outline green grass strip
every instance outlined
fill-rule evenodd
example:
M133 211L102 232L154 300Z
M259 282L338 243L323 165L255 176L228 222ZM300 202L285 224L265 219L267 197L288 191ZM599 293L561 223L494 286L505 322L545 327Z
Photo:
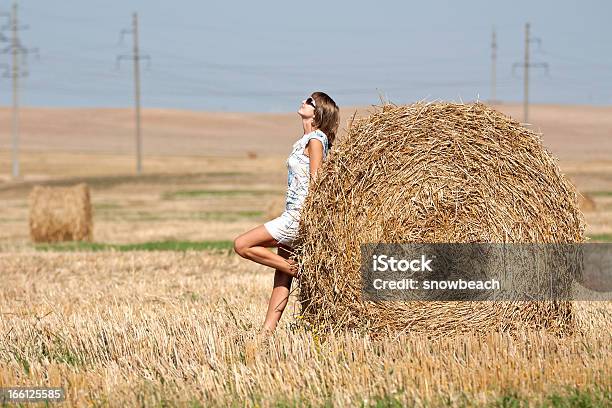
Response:
M169 212L164 213L158 212L136 211L134 212L124 211L99 212L101 218L105 220L120 221L146 221L195 220L230 221L238 221L246 219L260 218L265 215L263 211L235 211L231 212L227 211L190 212L175 213ZM15 221L22 221L20 218Z
M283 194L283 192L278 190L178 190L180 191L164 192L161 196L162 199L188 198L207 197L229 197L247 195L254 195L258 196L265 195L274 195Z
M488 406L503 408L524 408L536 407L573 408L575 407L588 408L610 407L612 403L612 394L608 388L600 387L591 390L587 390L576 388L568 387L560 392L556 392L546 395L545 399L543 403L535 404L527 397L522 396L517 393L509 393L499 398Z
M589 242L597 241L602 242L612 242L612 234L608 233L603 233L605 234L597 234L589 236L590 240Z
M589 192L586 192L586 195L602 197L612 197L612 191L593 191Z
M233 241L227 240L222 240L218 241L156 241L139 243L121 244L116 244L92 242L82 242L74 241L58 243L35 244L36 250L65 252L76 251L118 251L122 252L131 251L177 251L200 250L229 250L233 248Z
M535 397L522 395L517 392L507 391L490 402L482 404L474 401L473 396L466 394L454 395L452 399L447 395L440 395L430 400L419 401L405 395L406 391L402 389L392 393L380 395L369 395L367 400L356 406L363 408L402 408L406 406L422 405L426 407L462 407L466 408L475 407L500 408L597 408L610 407L612 402L612 394L603 386L590 389L583 389L571 387L566 387L555 392L547 393L536 401ZM261 395L251 395L250 402L253 406L267 405L278 408L311 407L334 407L332 398L326 398L323 404L315 404L301 396L294 397L278 396L273 397Z

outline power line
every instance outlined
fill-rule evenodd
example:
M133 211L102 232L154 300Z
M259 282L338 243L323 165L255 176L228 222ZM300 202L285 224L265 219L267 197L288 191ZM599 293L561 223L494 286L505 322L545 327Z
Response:
M132 60L134 69L134 88L135 110L135 121L137 174L140 175L142 171L142 149L141 126L140 101L140 59L146 59L150 64L150 57L147 55L141 55L139 49L138 22L138 16L136 12L134 12L132 18L132 28L122 30L120 34L120 43L123 39L124 35L131 34L133 38L133 49L132 54L117 56L116 62L118 70L120 63L120 61L124 59Z
M4 76L12 78L12 88L13 92L12 103L13 110L12 121L12 178L17 180L20 176L19 151L19 78L28 76L27 70L20 71L20 56L26 56L30 53L36 53L38 56L38 49L30 49L23 47L19 39L19 31L29 28L26 26L21 26L18 22L18 5L16 0L13 4L9 23L1 28L4 30L11 30L11 36L10 45L3 49L0 53L12 55L12 64L10 72L6 72Z
M595 61L582 58L574 56L561 55L557 53L553 53L545 50L538 50L539 53L544 55L564 61L580 65L581 66L587 65L591 68L594 68L608 70L612 70L612 63L608 63L607 61Z

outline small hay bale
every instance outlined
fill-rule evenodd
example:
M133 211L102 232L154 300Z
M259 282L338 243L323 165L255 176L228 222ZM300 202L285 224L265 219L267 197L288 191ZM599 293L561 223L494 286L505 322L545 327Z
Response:
M278 217L282 214L285 209L286 203L286 198L283 196L282 198L280 197L274 199L269 202L266 208L265 215L267 219L272 219Z
M354 121L343 138L337 141L315 182L311 186L303 208L296 248L300 265L299 294L304 319L321 330L356 329L376 334L418 331L438 335L470 331L481 332L531 327L563 334L575 330L571 303L566 301L529 302L525 301L483 302L449 301L372 301L362 299L360 244L381 242L392 243L455 243L478 242L503 243L572 243L584 241L584 220L578 205L576 190L562 174L555 160L542 146L540 135L484 104L428 103L419 102L408 106L382 105L368 116Z
M89 187L84 183L69 187L57 187L35 186L29 196L29 215L30 235L33 242L86 241L91 241L93 237L93 231L92 212Z
M591 212L596 210L596 206L595 202L591 196L585 193L580 193L578 196L578 200L580 209L584 212Z

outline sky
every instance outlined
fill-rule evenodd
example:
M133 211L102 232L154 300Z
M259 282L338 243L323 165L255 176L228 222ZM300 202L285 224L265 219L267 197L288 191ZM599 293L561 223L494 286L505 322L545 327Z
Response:
M150 56L150 64L142 60L142 106L151 107L215 111L286 112L296 110L301 100L314 91L326 91L340 106L377 104L383 99L396 103L408 103L418 100L485 101L491 98L491 34L495 27L498 43L496 98L506 102L521 102L523 95L522 69L513 69L513 65L524 60L524 24L530 21L532 37L541 39L531 44L531 62L549 64L549 69L533 68L530 72L530 101L536 103L612 105L612 1L492 1L318 1L220 1L182 0L166 1L144 0L19 0L19 22L30 27L19 32L24 47L38 48L38 56L30 54L24 62L29 76L20 79L22 105L60 107L130 107L134 101L132 62L124 59L116 70L116 56L131 53L132 37L127 35L120 42L120 31L131 27L132 12L138 12L141 53ZM11 79L0 79L0 105L11 104ZM0 54L0 74L11 61L9 54ZM11 11L11 1L0 0L0 13ZM8 22L0 15L1 26ZM0 42L0 50L8 45Z

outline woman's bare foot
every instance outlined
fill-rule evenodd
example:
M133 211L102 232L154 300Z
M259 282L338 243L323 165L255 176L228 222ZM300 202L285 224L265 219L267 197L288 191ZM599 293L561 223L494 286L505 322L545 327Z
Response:
M266 339L270 337L274 334L274 329L269 328L264 326L265 327L262 327L257 335L258 338L261 339Z
M256 363L257 357L261 355L267 351L269 347L269 341L272 337L274 332L271 330L264 327L260 331L255 333L251 333L248 339L246 339L244 346L244 351L245 363L250 366Z

